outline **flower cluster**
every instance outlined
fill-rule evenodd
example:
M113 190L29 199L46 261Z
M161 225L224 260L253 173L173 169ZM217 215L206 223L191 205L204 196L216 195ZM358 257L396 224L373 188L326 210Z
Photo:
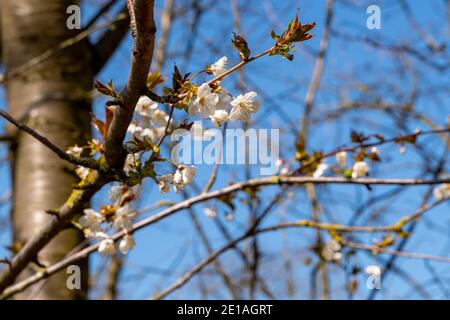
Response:
M338 173L340 172L344 172L346 176L353 178L366 177L369 173L369 167L366 161L361 160L354 163L352 167L346 170L347 160L347 151L338 151L335 156L337 167L335 171ZM327 171L332 168L328 165L323 162L318 164L313 173L313 178L318 178L324 176ZM378 156L379 152L378 149L372 149L370 154L375 154Z
M192 166L179 165L175 173L173 174L168 174L160 176L158 183L158 187L161 193L166 193L170 191L171 185L175 191L182 189L187 185L191 183L196 173L196 168Z
M450 198L450 183L444 183L437 187L433 190L433 194L438 201L444 200Z
M192 95L188 107L188 111L190 115L198 114L203 118L210 119L214 125L219 127L225 122L229 120L234 121L242 121L246 122L250 120L250 114L259 111L259 103L255 99L257 93L253 91L239 95L233 99L222 87L215 87L207 83L204 83L197 87L193 84L191 91ZM226 71L227 57L224 56L207 68L207 72L217 77L223 75ZM231 107L230 111L226 110Z
M84 233L87 238L100 240L98 251L105 255L113 255L116 251L116 247L114 241L108 234L109 229L114 228L117 230L124 230L126 234L120 241L117 246L118 250L124 254L131 250L135 244L133 236L131 235L133 220L138 214L131 203L137 196L140 188L139 185L131 187L121 185L113 186L109 191L110 205L103 205L98 212L90 208L84 210L84 214L79 218L78 222Z
M157 142L164 133L169 117L166 113L158 108L158 104L146 96L142 96L136 105L135 113L140 116L140 121L135 120L129 125L128 130L135 142L140 142L148 139L151 143L156 144Z
M332 262L337 262L341 260L342 256L341 250L341 246L336 240L332 239L331 240L327 242L323 248L321 253L323 258L327 261Z

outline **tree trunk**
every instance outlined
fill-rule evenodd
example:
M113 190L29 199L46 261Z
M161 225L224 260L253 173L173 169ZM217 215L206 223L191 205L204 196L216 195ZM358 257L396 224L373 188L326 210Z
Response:
M90 53L87 41L83 41L49 58L23 73L8 80L6 85L8 107L12 115L25 123L63 149L75 144L83 144L90 136L90 101L89 94L93 78ZM74 173L74 167L61 160L39 142L25 133L17 131L10 127L15 139L10 151L13 176L13 204L11 216L12 217L14 243L24 243L44 226L49 217L45 209L56 209L64 203L77 179ZM66 28L66 20L69 16L66 12L67 7L78 2L73 0L0 0L3 60L8 73L50 49L55 48L66 39L74 37L79 31ZM87 261L83 261L78 264L81 268L82 290L69 290L66 285L68 276L65 270L43 282L31 287L16 298L53 299L81 299L86 297L87 289ZM71 229L63 232L50 242L39 254L38 261L42 264L54 263L62 258L82 240L82 234L77 230ZM31 274L38 266L33 263L22 273L20 278Z

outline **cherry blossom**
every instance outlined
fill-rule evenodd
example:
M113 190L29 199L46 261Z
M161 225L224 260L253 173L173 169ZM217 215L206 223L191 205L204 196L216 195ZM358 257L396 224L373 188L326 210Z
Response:
M367 176L369 171L369 168L367 163L363 161L358 161L353 165L352 174L352 178L355 178Z
M225 56L224 56L218 60L218 61L211 65L209 69L213 74L216 77L220 76L222 74L226 71L225 65L227 64L227 57Z
M85 236L89 238L94 236L95 234L96 233L100 231L100 225L103 220L102 216L99 213L92 209L86 209L82 212L84 212L83 216L80 217L78 223L79 221L80 226L86 230L84 230Z
M203 83L199 88L198 86L197 94L195 98L191 102L189 106L189 114L194 115L199 112L203 118L207 118L211 115L214 114L215 108L219 101L219 96L217 93L213 93L210 87L207 83Z
M174 179L173 179L175 190L182 189L184 188L184 186L191 183L196 173L196 168L192 166L186 166L180 165L174 175Z
M136 216L136 212L130 203L128 203L123 206L118 208L116 211L114 221L114 227L120 229L131 230L132 228L132 219Z
M116 249L114 245L114 241L108 237L100 242L100 244L98 248L99 253L103 254L104 255L109 256L113 255L116 251Z
M217 213L215 208L205 208L204 211L205 215L210 218L215 218L217 217Z
M322 163L318 165L317 168L313 174L313 177L316 178L323 176L325 173L327 169L328 171L329 166L326 164Z
M120 241L118 247L119 251L123 254L129 253L128 252L132 249L133 249L135 245L135 241L132 235L128 235L127 233Z
M79 157L80 157L83 150L83 148L78 146L79 145L76 145L69 147L66 152L69 154Z
M230 103L233 107L230 114L230 119L234 121L238 120L246 122L250 119L250 113L256 113L259 109L259 103L253 99L257 96L256 92L251 91L244 95L240 95L236 98Z
M332 239L326 243L322 250L322 255L325 260L333 262L338 262L342 257L342 253L340 252L341 248L341 246L336 240Z
M157 109L158 105L159 104L155 102L146 96L141 96L137 104L135 109L141 116L149 118L152 118L155 110Z
M78 166L75 170L75 172L81 180L83 180L87 178L90 172L90 169L82 166Z
M170 190L170 185L173 183L174 177L172 174L168 174L161 176L159 180L158 181L158 187L161 193L168 193Z
M437 187L433 190L433 195L435 196L436 200L440 201L445 199L450 198L450 183L444 183Z
M214 126L219 127L225 122L228 120L229 116L226 110L221 109L219 110L215 110L214 114L210 116L210 118Z
M345 167L347 163L347 152L345 151L341 151L337 153L336 154L336 160L337 164L341 167Z
M126 174L130 174L131 172L135 172L138 170L136 170L139 165L139 160L140 158L139 153L130 153L132 154L127 154L126 159L124 165L124 170Z

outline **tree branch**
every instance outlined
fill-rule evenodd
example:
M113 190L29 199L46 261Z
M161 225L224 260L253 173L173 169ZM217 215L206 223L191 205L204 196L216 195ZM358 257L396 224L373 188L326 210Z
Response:
M152 57L155 28L153 18L153 0L128 0L131 19L131 27L134 37L132 64L129 79L123 96L124 100L124 106L116 110L106 141L106 158L110 160L109 163L115 165L123 163L122 143L128 126L133 115L135 105L146 86L146 80ZM100 188L112 179L108 176L98 175L95 181L82 189L74 190L64 205L59 209L57 213L43 229L27 242L17 255L11 260L10 267L0 273L0 293L13 282L17 276L50 240L66 227L73 217L83 209L85 205Z
M0 110L0 116L4 117L7 120L19 129L27 133L33 137L47 147L62 159L77 165L83 166L89 168L98 170L100 167L95 159L91 158L78 157L68 153L63 150L54 144L45 137L26 125L19 122L8 113L6 111Z
M323 177L319 178L305 177L285 177L273 176L273 177L254 179L237 183L216 191L198 195L177 204L134 224L128 233L133 233L172 215L182 210L187 209L196 204L241 190L249 187L253 187L275 185L302 185L306 183L329 184L352 184L365 185L369 184L384 185L425 185L445 183L450 183L450 178L444 179L423 180L413 179L372 179L368 178L360 179L354 179ZM23 289L59 271L65 267L80 259L84 258L98 249L100 243L96 243L89 246L49 267L44 271L36 274L4 291L0 298L6 298ZM120 231L110 237L115 241L119 240L126 234L125 231ZM12 268L16 271L17 259L22 260L21 256L22 250L11 262ZM2 273L0 276L0 293L4 289L5 277ZM309 227L304 223L300 224L296 221L295 226ZM64 212L62 218L66 220L69 213ZM292 227L295 225L286 225L286 227ZM48 239L44 229L45 238ZM373 232L379 232L376 228ZM28 243L25 247L31 247ZM67 207L65 210L71 209ZM38 253L39 250L33 252Z
M128 7L130 15L131 27L133 39L132 59L129 77L124 92L122 93L123 101L123 105L115 109L114 116L108 131L105 143L105 154L106 160L111 167L118 168L123 165L126 155L122 145L124 139L129 125L133 116L135 106L140 97L146 90L146 82L152 59L156 29L153 17L153 0L128 0Z

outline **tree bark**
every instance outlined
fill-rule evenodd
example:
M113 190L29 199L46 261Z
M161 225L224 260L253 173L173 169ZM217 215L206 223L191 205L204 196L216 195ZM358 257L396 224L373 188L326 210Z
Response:
M75 144L83 144L90 136L90 115L91 104L89 92L92 87L93 75L88 41L84 40L68 49L60 52L24 73L7 80L6 86L8 107L14 118L19 119L63 149ZM13 192L13 205L11 214L14 243L24 243L44 226L50 217L44 210L57 208L63 204L70 193L73 185L78 180L74 173L74 167L61 160L42 144L27 134L10 127L9 132L13 134L15 139L11 147L11 156ZM66 39L74 37L79 31L66 28L66 21L69 16L66 12L67 7L78 2L73 0L0 0L3 60L7 73L46 51L56 47ZM69 275L63 270L43 283L39 283L25 291L16 298L55 299L79 299L86 298L87 290L87 259L77 264L81 267L82 286L80 290L69 290L66 284ZM38 260L41 264L55 263L60 260L83 239L82 234L73 228L62 232L39 253ZM37 270L37 264L30 264L17 280Z

